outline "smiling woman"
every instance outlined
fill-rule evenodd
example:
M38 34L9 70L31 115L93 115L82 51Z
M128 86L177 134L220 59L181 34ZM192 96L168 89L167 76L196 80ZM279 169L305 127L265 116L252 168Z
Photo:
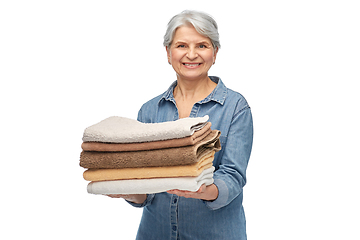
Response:
M221 150L214 157L213 164L215 168L214 175L214 183L209 185L203 185L195 192L184 191L176 189L161 193L149 194L110 195L110 197L119 197L124 198L132 205L138 207L144 207L142 217L137 236L137 240L158 239L207 239L246 240L245 216L242 204L243 196L242 189L246 182L246 170L252 148L253 130L251 110L245 98L240 94L226 87L219 77L208 76L208 71L214 63L220 46L216 22L208 15L200 12L190 11L184 11L171 19L164 37L164 45L166 49L168 61L176 72L177 80L162 94L143 104L138 114L138 121L146 123L155 123L175 120L187 117L198 117L208 115L212 128L220 131Z

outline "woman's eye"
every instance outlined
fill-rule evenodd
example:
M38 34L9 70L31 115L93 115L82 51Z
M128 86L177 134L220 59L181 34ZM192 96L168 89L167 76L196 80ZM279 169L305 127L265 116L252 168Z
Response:
M180 48L184 48L186 46L184 45L179 45L176 47Z
M199 48L206 48L206 46L204 45L199 45Z

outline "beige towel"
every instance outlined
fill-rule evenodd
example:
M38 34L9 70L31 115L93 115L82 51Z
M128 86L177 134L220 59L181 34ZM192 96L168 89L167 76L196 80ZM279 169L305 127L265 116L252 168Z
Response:
M133 151L137 151L158 149L167 148L179 147L193 145L205 138L211 131L210 126L211 128L211 124L209 121L203 128L199 130L194 132L194 134L188 137L158 141L147 142L135 143L113 143L91 142L83 142L81 146L84 151L97 151L110 152Z
M219 139L220 131L216 130L212 130L210 134L193 146L189 146L174 148L141 151L121 152L96 152L82 151L80 158L80 166L87 168L104 168L108 169L119 168L147 167L172 166L193 164L197 162L205 155L213 151L219 151L221 147Z
M213 151L201 158L199 162L191 165L178 166L162 167L133 168L113 169L90 169L85 171L83 175L84 179L90 181L100 181L113 180L136 179L145 179L165 177L175 177L196 176L200 175L203 170L211 167L214 157L215 151Z
M155 141L186 137L192 135L195 131L199 130L205 126L209 118L207 115L203 117L189 118L182 118L175 121L171 121L158 123L143 123L133 119L122 117L113 116L106 119L85 129L83 136L83 142L97 142L120 143L142 142Z

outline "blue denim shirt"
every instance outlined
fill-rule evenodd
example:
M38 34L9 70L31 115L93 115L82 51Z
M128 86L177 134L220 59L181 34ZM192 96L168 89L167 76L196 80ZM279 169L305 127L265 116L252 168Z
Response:
M220 142L223 149L216 153L213 163L215 167L214 182L219 191L218 199L210 201L180 197L168 193L148 194L146 201L142 204L131 204L137 207L144 207L142 217L137 236L137 240L193 239L200 240L204 239L211 240L246 240L245 216L242 204L243 196L243 188L246 182L246 170L252 148L253 128L251 110L245 98L240 94L227 88L219 77L210 77L217 85L211 94L204 99L196 103L191 110L190 117L201 117L209 114L209 120L212 124L211 128L221 130ZM176 80L166 92L145 103L141 108L138 114L138 120L147 123L153 123L177 120L179 115L173 93L174 88L177 84Z

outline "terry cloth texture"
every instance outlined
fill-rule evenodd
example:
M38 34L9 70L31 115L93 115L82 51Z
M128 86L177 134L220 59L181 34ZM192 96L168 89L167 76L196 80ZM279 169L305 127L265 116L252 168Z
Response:
M174 189L189 191L197 191L203 183L204 184L209 185L213 183L213 173L215 168L213 166L205 170L197 177L187 177L165 178L141 179L120 180L112 181L107 181L89 182L87 189L88 193L97 194L147 194L163 192Z
M219 139L220 131L216 130L212 130L210 134L194 145L190 146L143 151L119 152L96 152L82 151L80 157L80 166L87 168L106 168L110 169L117 168L150 167L165 166L172 166L193 164L199 161L205 155L212 151L219 151L221 147Z
M211 124L209 121L203 128L199 130L194 132L193 135L187 137L157 141L146 142L134 143L112 143L90 142L83 142L81 146L84 151L97 151L110 152L133 151L139 151L156 149L169 148L179 147L193 145L205 138L211 131Z
M209 118L207 115L203 117L191 118L184 118L173 121L158 123L143 123L132 119L114 116L115 117L110 117L100 122L85 129L83 136L83 142L96 142L119 143L126 143L143 142L165 140L190 136L197 130L199 130L205 126Z
M136 179L145 179L165 177L172 177L199 176L203 170L212 167L212 162L214 158L215 151L212 151L201 159L200 158L200 162L190 165L163 167L134 168L112 169L90 169L85 171L83 175L84 179L90 181L104 181L113 180Z

